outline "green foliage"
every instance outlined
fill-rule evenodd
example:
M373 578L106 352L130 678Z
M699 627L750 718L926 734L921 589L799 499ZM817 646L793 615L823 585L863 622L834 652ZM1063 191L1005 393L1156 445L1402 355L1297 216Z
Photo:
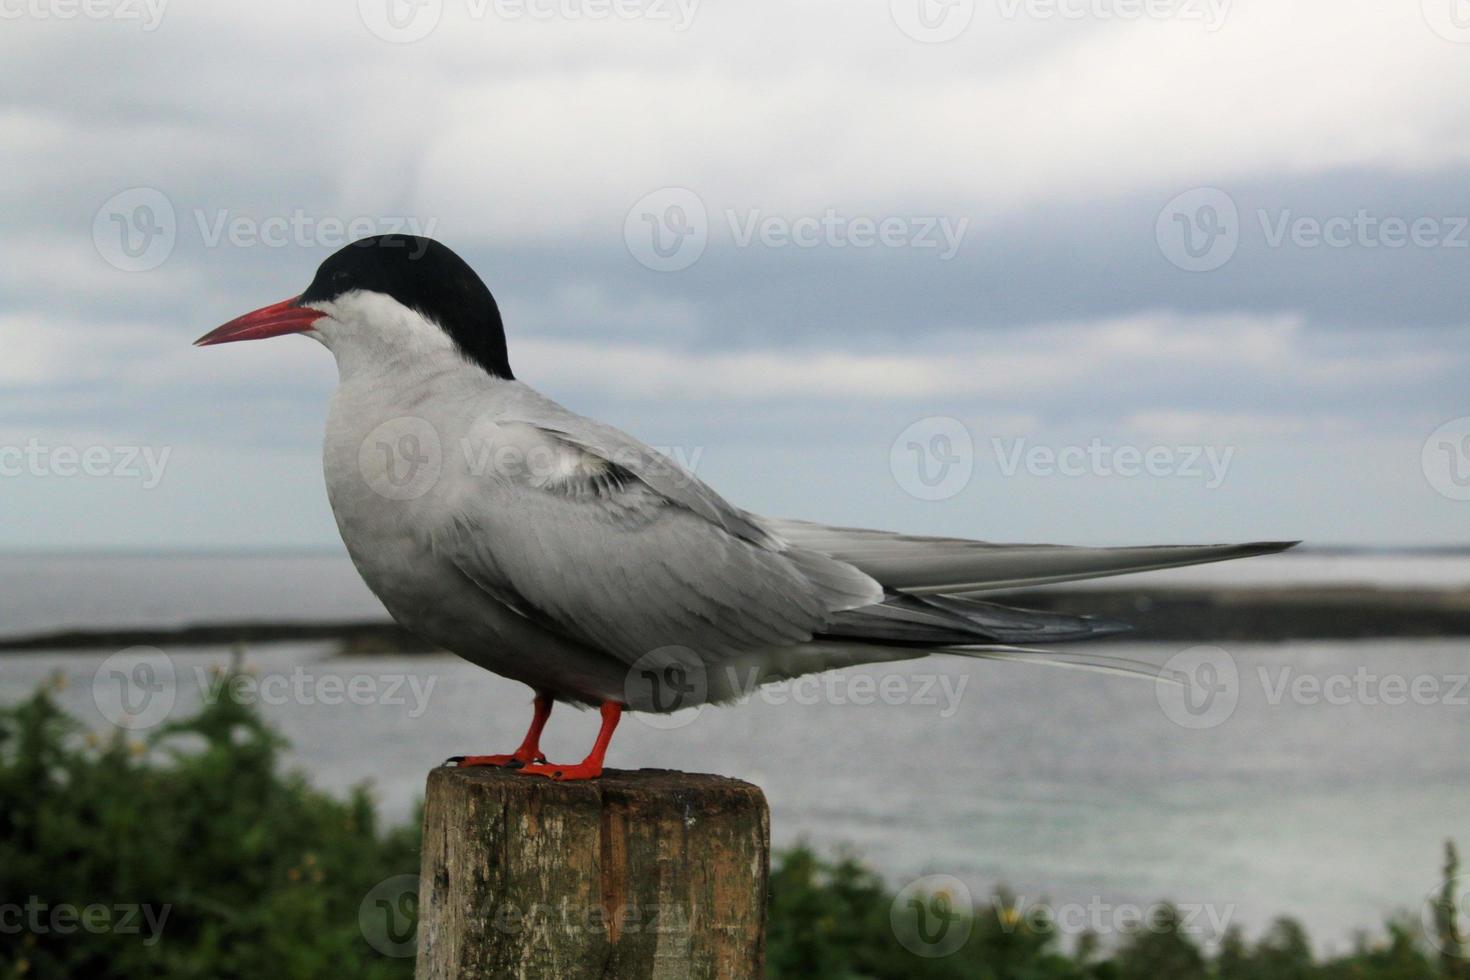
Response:
M406 828L380 832L370 798L361 787L342 802L311 789L300 776L279 773L282 739L266 727L253 709L221 696L194 717L159 728L146 742L130 742L122 732L104 739L84 738L44 689L24 703L0 710L0 904L11 910L0 927L0 978L226 978L410 977L413 960L386 958L371 949L358 927L358 907L371 888L387 876L417 870L417 832Z
M826 862L805 846L790 850L772 873L767 975L773 980L1081 980L1464 980L1468 961L1458 955L1437 955L1409 923L1389 922L1387 941L1371 945L1362 940L1351 953L1322 961L1315 958L1301 925L1281 918L1253 945L1238 927L1230 927L1212 949L1206 950L1171 905L1157 905L1143 922L1107 943L1094 933L1084 932L1066 949L1045 904L1023 909L1004 890L968 915L969 937L961 947L943 957L927 958L905 948L889 918L896 901L877 876L846 855ZM1447 905L1437 925L1434 945L1443 949L1455 933L1453 909ZM1452 847L1445 871L1445 904L1452 900L1451 880L1458 873Z
M1470 943L1460 930L1458 920L1459 900L1458 889L1466 885L1459 875L1459 857L1457 849L1452 842L1446 845L1446 858L1443 870L1443 886L1434 908L1434 926L1441 955L1441 969L1446 980L1470 980Z
M378 883L418 871L418 826L379 829L370 798L362 787L341 801L312 789L301 776L280 771L281 740L249 706L221 696L194 716L160 728L145 742L87 736L59 710L49 688L20 704L0 709L0 978L162 978L177 979L411 978L412 957L386 956L363 936L358 913ZM938 893L896 897L881 878L848 853L826 860L805 846L782 854L772 872L768 932L768 977L781 980L1470 980L1456 919L1458 856L1448 848L1432 950L1412 924L1391 922L1386 940L1319 961L1299 924L1281 919L1254 943L1232 926L1213 949L1203 949L1172 906L1159 905L1145 922L1119 936L1063 935L1044 904L1025 907L1004 890L972 911ZM945 956L919 956L899 938L904 914L933 913L931 938L956 930L965 940Z

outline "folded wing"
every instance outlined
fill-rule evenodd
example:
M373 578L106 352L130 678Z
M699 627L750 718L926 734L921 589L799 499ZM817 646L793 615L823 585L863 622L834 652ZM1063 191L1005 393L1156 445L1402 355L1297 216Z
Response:
M765 520L769 529L797 546L826 554L863 570L887 588L918 595L931 594L962 595L1187 566L1284 551L1299 541L1212 545L1175 545L1097 548L1052 545L1004 544L960 539L908 535L862 529L835 527L795 520Z
M614 430L502 422L498 431L507 444L546 450L552 462L533 473L498 472L493 478L469 482L457 496L453 516L434 531L434 547L486 593L538 624L630 662L665 647L682 647L712 662L748 650L805 643L841 612L882 601L883 589L870 577L847 563L779 541L692 477L654 469L669 462Z
M1097 548L1004 544L898 534L757 517L730 505L710 488L654 450L615 430L540 402L524 417L497 419L498 432L527 457L547 449L553 461L538 472L506 473L466 482L449 518L433 532L433 546L484 592L532 621L630 663L662 649L690 650L711 663L755 651L813 645L800 670L941 652L1028 659L1035 655L1015 646L1100 636L1126 627L1092 618L1011 608L969 597L973 593L1166 568L1281 551L1295 542L1228 545ZM1069 656L1068 665L1132 670L1103 656Z

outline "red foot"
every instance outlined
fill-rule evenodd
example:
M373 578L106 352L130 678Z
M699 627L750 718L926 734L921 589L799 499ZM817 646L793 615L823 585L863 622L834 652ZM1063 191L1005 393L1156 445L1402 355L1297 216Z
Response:
M616 702L609 701L602 704L600 710L602 723L591 753L580 763L572 765L530 764L518 770L519 774L538 775L560 781L571 781L595 779L601 775L603 770L602 764L608 745L622 713L622 705Z
M514 753L482 756L456 756L446 760L446 765L452 762L459 767L488 766L501 767L512 765L527 765L545 760L539 749L539 739L551 711L552 701L549 696L538 692L534 700L534 712L530 727L521 745Z
M561 781L573 781L595 779L602 775L602 766L598 763L584 761L573 765L531 764L516 770L521 775L538 775Z

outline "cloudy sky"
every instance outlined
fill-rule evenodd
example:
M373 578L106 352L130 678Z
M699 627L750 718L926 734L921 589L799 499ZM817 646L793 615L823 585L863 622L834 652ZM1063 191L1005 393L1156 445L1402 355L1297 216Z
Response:
M132 0L0 0L0 549L338 547L320 476L320 434L335 372L329 355L303 338L196 351L189 341L231 316L298 292L345 236L406 229L432 234L471 260L502 303L516 374L565 403L668 448L739 505L785 516L1002 539L1097 543L1299 537L1321 544L1467 544L1470 490L1470 6L1463 0L741 0L336 0L315 4Z

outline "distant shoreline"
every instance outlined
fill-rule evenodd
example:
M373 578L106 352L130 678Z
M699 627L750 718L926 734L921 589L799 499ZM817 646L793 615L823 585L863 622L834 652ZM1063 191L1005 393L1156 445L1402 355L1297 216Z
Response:
M1100 616L1134 624L1134 630L1100 642L1159 641L1200 642L1470 636L1470 590L1402 589L1331 586L1289 586L1074 589L1006 593L995 598L1009 605ZM414 654L435 652L436 648L388 619L326 622L218 622L169 627L67 629L0 638L0 652L14 653L126 648L140 645L166 647L317 641L334 641L342 654Z

